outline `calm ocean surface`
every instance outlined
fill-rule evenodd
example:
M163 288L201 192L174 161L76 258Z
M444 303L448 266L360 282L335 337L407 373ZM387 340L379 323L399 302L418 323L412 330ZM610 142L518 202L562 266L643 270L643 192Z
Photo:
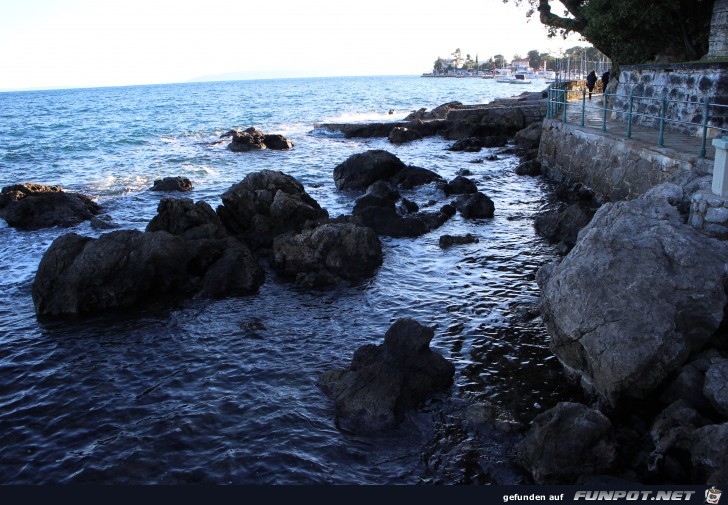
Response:
M155 178L180 175L190 178L196 188L185 196L218 206L222 192L251 172L270 168L294 175L332 216L351 212L353 196L335 191L332 169L350 155L369 149L386 149L407 163L431 169L448 179L464 168L496 205L496 217L490 220L466 221L457 215L440 229L416 239L383 239L385 259L376 277L364 285L321 293L304 291L278 281L270 271L258 296L188 301L172 306L151 306L79 320L37 321L29 291L40 259L52 240L70 231L91 236L101 234L87 223L74 228L19 232L0 222L0 483L188 483L243 484L516 482L520 474L511 461L514 435L465 421L478 403L489 402L521 422L576 393L565 386L560 366L548 350L548 338L540 319L524 321L518 309L537 301L536 269L556 257L554 248L533 233L533 214L548 201L546 182L513 174L517 159L505 155L495 162L470 163L495 151L456 153L445 150L452 143L436 137L396 147L383 139L346 139L314 130L313 123L402 118L412 110L453 101L482 104L498 97L545 88L543 82L519 87L480 79L425 79L413 76L266 80L7 93L0 93L0 187L25 181L54 184L95 197L116 226L144 230L163 194L148 191ZM315 386L318 375L329 368L348 365L354 351L365 343L379 343L393 320L407 316L437 327L432 346L457 365L453 394L437 398L410 415L398 429L374 436L355 436L336 428L333 403ZM214 143L229 128L250 126L286 135L296 146L291 150L233 153ZM440 234L477 234L479 243L442 250L437 245ZM419 203L441 196L430 186L405 194Z

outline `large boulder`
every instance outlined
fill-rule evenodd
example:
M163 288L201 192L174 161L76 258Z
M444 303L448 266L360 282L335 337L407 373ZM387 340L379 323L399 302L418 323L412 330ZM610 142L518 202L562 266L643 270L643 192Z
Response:
M215 298L230 295L242 295L255 293L264 280L264 273L248 247L235 238L229 236L226 229L213 209L204 201L194 202L190 199L176 199L164 198L159 202L157 215L151 220L146 229L147 232L164 231L183 238L189 255L188 266L189 284L198 286L200 296Z
M32 286L32 295L37 315L55 315L88 313L112 308L129 306L156 295L186 291L187 285L187 267L189 255L183 239L165 232L144 233L134 230L120 230L101 235L97 240L72 233L55 239L42 258Z
M474 194L478 191L476 183L466 177L460 175L441 187L446 195Z
M218 207L217 212L221 220L228 230L241 237L253 248L270 247L277 235L291 231L300 231L308 220L316 220L328 217L328 213L308 194L296 179L279 171L265 170L249 174L239 183L235 184L222 195L222 205Z
M354 154L334 169L334 181L338 190L348 190L365 189L373 183L379 180L388 180L407 166L394 155L386 151L380 150L370 150L363 153Z
M293 143L284 136L280 134L265 134L264 137L263 142L268 149L277 150L285 150L293 148Z
M299 234L289 233L277 237L274 242L274 268L279 275L294 278L297 285L304 287L325 287L337 284L343 281L359 281L373 276L383 260L381 244L375 232L370 228L350 223L327 223L313 229L305 230Z
M371 344L360 347L355 353L350 368L327 371L320 376L319 385L335 402L339 422L346 428L356 432L371 432L393 427L401 421L406 410L415 408L433 394L446 391L450 387L454 374L454 366L439 354L431 350L429 345L434 335L433 329L424 326L412 319L399 319L386 332L383 344L376 346Z
M0 217L6 221L8 226L23 230L32 230L56 226L67 227L74 226L84 221L93 219L100 211L100 207L87 196L77 193L64 192L60 186L49 186L32 183L26 183L4 187L0 193Z
M616 459L616 447L611 422L600 412L578 403L562 402L535 418L524 438L517 447L517 455L519 460L530 473L535 481L540 484L548 483L573 484L579 477L607 473L613 469Z
M407 166L400 170L394 175L387 180L392 184L403 189L411 189L416 187L434 182L443 182L442 177L428 169L412 166Z
M542 130L542 122L535 122L515 134L514 141L516 145L525 149L536 149L539 147Z
M543 266L536 277L542 292L541 308L545 324L552 338L551 349L566 367L580 375L584 384L594 388L613 403L622 395L644 397L705 344L721 323L727 299L723 284L728 266L728 244L707 237L682 222L680 214L658 191L635 200L606 204L599 209L592 220L580 233L575 247L560 264Z
M162 179L155 180L151 191L174 192L174 191L183 192L189 191L193 189L193 185L189 179L179 176L175 177L166 177Z
M393 237L417 237L441 226L453 215L446 210L438 212L414 212L402 216L398 211L393 199L379 192L368 192L357 200L352 212L353 218L356 223L372 228L378 234Z

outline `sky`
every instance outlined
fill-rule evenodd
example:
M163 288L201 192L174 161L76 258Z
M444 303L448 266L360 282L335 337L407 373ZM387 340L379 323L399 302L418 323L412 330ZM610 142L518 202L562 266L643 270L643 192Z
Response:
M499 53L510 59L515 53L524 56L530 49L556 53L568 47L588 44L575 37L568 40L547 38L545 29L536 18L527 23L524 9L496 0L278 0L274 2L179 0L0 0L0 90L114 86L182 82L204 79L261 78L369 75L414 75L430 71L437 57L447 58L457 48L482 62Z

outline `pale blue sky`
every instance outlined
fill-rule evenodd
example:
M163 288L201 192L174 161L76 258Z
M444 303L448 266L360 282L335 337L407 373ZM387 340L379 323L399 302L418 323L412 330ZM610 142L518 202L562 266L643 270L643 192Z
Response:
M0 0L0 89L21 89L55 87L76 87L183 82L203 76L236 73L251 78L316 76L418 74L430 70L437 56L447 57L457 47L482 61L499 52L509 58L532 49L555 51L585 42L547 38L545 28L535 19L527 23L522 9L493 0L278 0L274 2L214 2L195 0Z

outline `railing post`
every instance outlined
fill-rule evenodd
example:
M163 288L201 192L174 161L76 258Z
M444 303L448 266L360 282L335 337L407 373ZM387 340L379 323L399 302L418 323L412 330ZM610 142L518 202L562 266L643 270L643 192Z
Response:
M703 117L703 122L702 139L700 157L705 159L707 151L706 148L708 123L709 109L710 105L709 98L706 97L705 104L705 109Z
M665 119L667 104L667 100L664 96L661 103L660 115L659 132L658 145L663 147L664 143L664 137Z
M567 121L567 110L568 94L567 96L568 91L564 88L563 94L564 98L563 107L563 122L566 123Z
M585 114L586 94L586 89L582 89L582 100L581 121L581 127L585 127Z
M607 93L604 93L603 106L603 112L602 131L606 132L607 130L606 122L607 116L607 97L608 97Z
M632 132L632 122L633 100L633 91L630 91L629 99L628 116L627 139L631 138Z

